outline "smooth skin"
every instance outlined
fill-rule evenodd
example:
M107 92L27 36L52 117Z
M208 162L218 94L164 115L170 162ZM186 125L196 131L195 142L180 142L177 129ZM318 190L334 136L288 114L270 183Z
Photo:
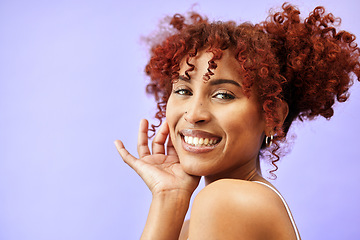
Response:
M148 217L141 239L207 239L296 239L295 233L284 205L279 197L269 188L253 181L261 181L271 185L262 177L257 165L258 155L264 136L270 134L271 128L266 127L260 106L254 94L249 98L242 93L240 76L236 68L240 67L229 51L225 51L221 60L217 61L218 67L208 82L203 82L203 74L207 72L207 68L211 53L202 52L190 61L197 67L190 73L191 80L181 78L175 83L167 105L166 119L158 131L152 143L151 152L148 146L148 120L142 120L139 127L138 150L139 158L136 158L127 151L121 141L114 141L123 160L139 174L151 191L153 196ZM220 140L212 150L204 152L199 146L191 146L184 141L184 134L204 136L211 136ZM200 176L204 176L206 185L195 198L191 212L190 221L183 222L189 206L191 196L198 185ZM284 120L287 113L287 105L278 109ZM179 74L183 75L188 67L183 61Z
M183 171L176 153L170 139L166 145L166 140L169 133L168 125L165 121L154 138L152 145L152 154L148 146L148 123L144 118L140 123L138 138L138 148L139 160L131 155L125 148L123 144L120 140L114 142L121 156L126 163L138 173L147 185L152 193L153 197L145 227L141 239L156 239L163 240L178 239L189 204L191 195L198 185L200 177L190 175Z
M208 61L212 58L212 54L204 51L190 61L197 67L190 73L191 79L187 80L182 77L173 84L173 90L167 103L166 118L169 126L171 139L178 155L182 166L187 173L198 176L204 176L207 184L219 179L227 178L242 179L248 179L257 174L256 163L265 134L269 135L270 130L266 126L261 107L254 93L248 98L243 92L241 85L242 78L239 72L239 64L229 51L225 51L220 61L216 61L217 67L209 81L204 82L203 77L208 67ZM189 152L183 145L185 143L181 132L193 130L200 131L199 136L208 134L222 139L212 151L204 153ZM180 76L184 76L189 66L183 61L180 67Z

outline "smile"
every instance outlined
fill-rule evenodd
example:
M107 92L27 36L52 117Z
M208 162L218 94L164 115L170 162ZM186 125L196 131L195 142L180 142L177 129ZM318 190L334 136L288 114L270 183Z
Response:
M201 138L189 136L184 136L184 141L188 144L194 146L210 146L215 145L218 141L217 139Z
M213 134L206 132L203 131L186 129L180 132L180 135L182 139L182 145L185 150L189 152L196 153L203 153L211 151L217 146L222 139L222 138Z

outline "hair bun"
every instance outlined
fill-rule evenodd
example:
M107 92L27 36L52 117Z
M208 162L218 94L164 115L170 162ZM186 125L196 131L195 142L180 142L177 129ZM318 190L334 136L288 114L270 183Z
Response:
M278 57L281 70L283 75L287 80L284 92L284 98L288 102L290 110L289 116L287 120L289 125L296 117L311 119L319 115L328 119L333 116L333 105L335 101L343 102L347 100L348 96L348 90L353 82L352 78L354 74L359 81L360 74L359 55L360 51L355 42L355 36L349 32L343 31L337 31L336 27L341 23L340 18L335 18L332 13L326 14L324 7L317 7L310 13L309 17L302 21L300 18L300 11L292 5L288 4L283 4L282 11L270 15L268 19L260 24L261 28L268 34L271 40L273 49Z

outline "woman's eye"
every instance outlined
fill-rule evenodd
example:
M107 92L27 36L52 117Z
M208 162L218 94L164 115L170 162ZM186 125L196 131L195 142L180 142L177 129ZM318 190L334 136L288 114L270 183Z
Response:
M174 93L181 95L192 95L192 94L189 90L185 89L177 89L179 90L175 90Z
M214 97L219 99L230 100L235 98L235 97L234 95L227 92L222 92L215 94L215 95Z

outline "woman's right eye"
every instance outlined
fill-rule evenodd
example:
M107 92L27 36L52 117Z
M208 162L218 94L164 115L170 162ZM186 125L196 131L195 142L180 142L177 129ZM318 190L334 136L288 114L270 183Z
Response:
M192 93L187 89L179 89L174 91L175 94L184 95L192 95Z

